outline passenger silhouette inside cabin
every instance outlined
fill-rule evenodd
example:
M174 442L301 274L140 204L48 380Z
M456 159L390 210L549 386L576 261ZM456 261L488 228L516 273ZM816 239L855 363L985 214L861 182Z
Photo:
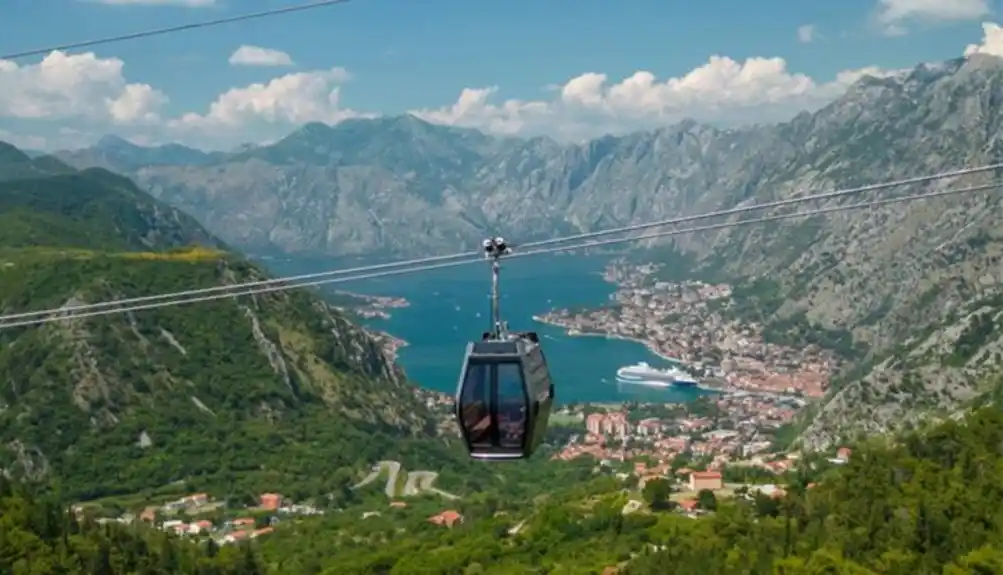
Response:
M499 433L499 445L504 448L521 449L526 423L526 404L523 387L522 373L520 364L514 362L498 364L497 370Z
M515 362L495 364L469 364L463 388L462 407L463 426L468 436L471 448L500 448L507 451L522 449L527 421L526 399L524 395L521 365ZM497 419L492 419L493 412Z
M470 445L478 447L490 447L492 443L490 402L490 366L486 364L469 364L463 387L463 397L461 398L463 418L463 426L469 437Z

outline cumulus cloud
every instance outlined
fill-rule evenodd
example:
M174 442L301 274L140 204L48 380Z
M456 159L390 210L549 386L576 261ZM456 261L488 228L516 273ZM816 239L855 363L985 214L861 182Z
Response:
M815 38L816 34L816 30L815 26L810 24L800 26L797 30L797 36L799 41L803 43L811 43Z
M276 75L272 80L229 89L218 95L202 109L167 114L167 95L151 85L126 81L124 62L115 58L100 58L91 53L70 55L55 51L38 64L19 66L13 62L0 60L0 131L0 139L48 149L86 145L106 133L114 133L136 142L155 143L177 141L205 149L230 149L238 144L274 141L301 124L316 121L333 124L346 119L376 116L344 106L341 97L352 77L341 67ZM814 110L829 103L863 75L885 76L899 72L875 67L846 70L824 80L790 70L785 59L755 57L740 61L724 56L712 56L702 65L677 77L659 78L649 71L638 71L625 78L612 78L601 72L586 72L549 87L543 96L530 99L500 98L497 86L465 87L451 105L409 111L434 123L477 128L493 134L527 136L544 135L571 141L638 130L648 130L689 118L721 126L783 121L803 110ZM982 43L967 47L964 54L984 53L1003 56L1003 27L986 22Z
M54 51L37 64L23 66L11 61L0 60L0 117L55 120L72 119L98 123L122 124L140 122L154 122L159 120L158 110L167 102L167 95L146 84L128 83L123 74L124 62L116 58L101 59L92 53L69 55L59 51Z
M270 67L289 66L293 65L293 61L289 55L283 51L248 45L242 45L230 55L229 62L232 65L243 66L253 66Z
M985 54L999 57L1003 57L1003 27L991 22L986 22L982 24L983 32L983 41L979 44L972 44L967 46L964 52L966 57L976 54Z
M876 20L886 35L896 36L906 33L906 25L910 22L942 22L971 20L985 17L991 13L991 8L989 0L878 0L876 16Z
M217 97L205 113L188 113L166 123L170 132L188 139L209 139L221 142L241 143L243 137L253 134L258 141L276 138L291 127L315 121L333 124L349 118L373 116L340 107L340 87L351 78L345 68L335 67L327 70L293 73L275 78L266 83L257 83L244 87L231 89Z
M494 104L495 87L464 89L455 104L437 109L412 110L414 114L432 122L473 127L496 133L529 135L548 134L576 140L608 133L620 133L662 125L688 118L720 124L737 124L786 120L802 110L821 107L839 95L862 75L884 75L890 73L875 67L842 72L831 81L820 83L803 74L789 72L783 58L750 58L741 62L722 56L712 56L707 63L682 76L659 80L651 72L639 71L618 82L611 82L606 74L592 72L580 75L555 88L556 96L549 100L508 100Z
M202 113L190 112L167 118L162 112L169 99L164 93L147 84L128 82L124 76L124 63L116 58L100 58L92 53L73 55L54 52L37 64L20 66L14 62L0 60L0 127L8 132L0 139L26 141L30 134L45 139L49 147L78 146L109 132L120 134L134 141L161 142L177 140L202 147L225 148L247 141L260 142L280 137L296 126L311 121L336 123L347 118L372 116L340 107L340 86L350 80L350 74L341 67L287 74L265 82L231 89L221 94Z

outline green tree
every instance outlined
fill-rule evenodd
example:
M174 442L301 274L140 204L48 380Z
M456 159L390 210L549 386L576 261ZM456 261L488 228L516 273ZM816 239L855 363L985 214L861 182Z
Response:
M654 478L646 481L642 491L642 496L651 509L662 510L666 509L668 500L671 493L671 485L667 479L661 478Z
M718 503L716 495L712 490L706 489L701 489L697 495L697 501L700 508L709 511L715 511L718 507Z

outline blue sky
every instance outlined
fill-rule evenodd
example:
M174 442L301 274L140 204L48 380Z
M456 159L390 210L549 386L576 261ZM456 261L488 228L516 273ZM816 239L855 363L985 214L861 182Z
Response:
M549 102L556 97L552 88L586 72L605 73L613 84L642 69L660 80L684 76L717 53L741 63L753 57L783 57L789 73L803 73L820 84L833 80L838 72L873 66L890 70L960 56L966 45L982 41L981 23L994 18L974 6L983 0L944 0L952 6L939 16L908 12L908 3L930 6L934 1L886 0L903 8L906 16L891 23L881 20L879 0L802 1L676 0L507 0L501 3L452 0L356 0L340 6L93 48L98 59L117 58L124 62L123 74L128 83L148 85L169 98L155 112L165 122L189 112L204 114L222 92L291 73L346 68L352 80L334 82L341 86L338 107L365 113L397 113L452 105L463 88L497 87L490 100L499 105L508 100ZM125 0L114 6L95 0L6 0L0 27L0 54L14 51L299 3L291 0L218 0L214 6L143 5ZM232 66L227 59L242 44L286 52L296 64L283 68ZM493 119L440 115L438 120L511 133L526 131L533 111L525 108L517 121L495 109ZM24 114L5 113L0 99L0 131L53 139L50 118L24 119ZM63 124L91 138L103 129L138 138L143 131L120 122L103 126L92 116L84 119L65 113L57 116ZM248 121L246 133L233 132L232 140L276 137L281 130L263 130L263 124L281 124L286 129L303 115L287 114L284 120ZM178 130L171 136L148 125L149 139L197 139ZM589 121L600 131L610 129L612 119L597 119L595 112ZM797 29L814 25L813 41L801 42ZM41 57L17 62L21 67L39 63Z

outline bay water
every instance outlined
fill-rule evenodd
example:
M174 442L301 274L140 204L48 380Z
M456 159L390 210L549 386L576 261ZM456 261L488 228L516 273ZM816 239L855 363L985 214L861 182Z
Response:
M558 403L645 401L650 402L687 402L705 393L695 389L666 388L616 382L615 372L619 367L643 361L657 367L668 367L668 363L637 342L594 336L568 336L565 330L534 321L532 317L559 308L586 309L608 304L615 287L601 277L608 260L606 256L556 255L504 261L501 274L501 313L513 331L535 330L540 336L555 385ZM367 320L369 327L388 332L408 342L400 352L398 361L413 381L426 388L451 393L455 391L466 343L490 328L490 263L477 264L334 284L332 288L364 294L403 297L411 304L407 308L387 310L391 318ZM317 272L340 267L329 261L298 259L276 260L264 262L275 274L286 276Z

